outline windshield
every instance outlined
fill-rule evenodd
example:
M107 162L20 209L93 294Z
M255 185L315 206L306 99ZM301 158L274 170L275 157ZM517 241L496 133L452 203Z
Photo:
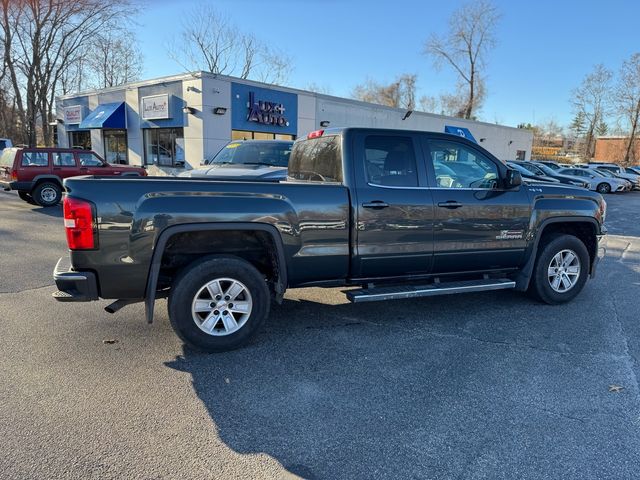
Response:
M534 173L523 166L513 163L509 162L507 163L509 167L518 171L522 174L530 176L536 175Z
M544 165L552 170L559 170L563 167L561 167L556 164L552 162L547 162L549 163L544 163Z
M603 176L611 178L616 178L616 176L612 173L607 170L603 170L599 169L596 171Z
M551 176L555 176L556 175L556 171L544 164L536 164L537 169L538 168L544 172L544 174Z
M226 146L213 158L205 162L207 165L218 164L254 164L283 167L287 168L293 142L273 141L246 141L242 142L231 142Z

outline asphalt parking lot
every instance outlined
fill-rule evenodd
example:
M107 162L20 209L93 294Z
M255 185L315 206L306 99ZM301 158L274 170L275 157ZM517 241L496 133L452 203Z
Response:
M555 307L539 304L516 292L495 292L351 306L337 290L292 290L282 306L274 308L264 331L245 349L209 356L186 350L169 326L164 301L158 302L156 324L146 325L141 305L130 306L111 316L101 309L108 303L62 304L53 301L52 267L66 249L60 208L44 209L21 202L14 193L0 192L0 470L2 478L290 478L462 478L637 479L640 471L640 393L638 383L640 345L640 192L608 196L609 251L596 277L573 303Z

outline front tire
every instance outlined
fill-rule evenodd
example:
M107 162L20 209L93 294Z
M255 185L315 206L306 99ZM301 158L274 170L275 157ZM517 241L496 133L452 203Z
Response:
M200 350L208 352L221 352L236 349L247 343L252 336L261 329L269 314L270 304L270 293L264 277L255 267L243 259L232 257L209 257L208 259L196 261L183 269L173 282L168 305L170 321L175 332L184 342Z
M538 299L548 304L559 304L567 302L576 297L585 285L589 273L590 263L590 258L586 247L582 241L573 235L562 234L545 239L545 243L541 246L537 256L529 291Z
M62 200L62 189L57 183L49 182L42 182L33 190L33 198L37 204L43 207L49 207L57 205Z
M597 186L597 192L601 194L607 194L611 192L611 186L608 184L603 182Z

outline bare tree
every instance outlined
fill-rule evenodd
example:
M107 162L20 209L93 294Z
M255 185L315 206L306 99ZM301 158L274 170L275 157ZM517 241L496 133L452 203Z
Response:
M456 93L443 99L449 111L463 118L471 119L480 108L486 95L483 76L483 72L486 65L486 57L490 49L496 45L495 30L500 17L498 9L488 0L481 0L476 2L466 4L454 12L449 19L447 33L441 36L434 34L427 40L424 49L424 53L432 57L437 69L447 64L457 73L459 80Z
M356 86L352 92L352 97L362 101L393 107L411 110L415 109L415 88L417 76L414 74L402 74L394 81L389 84L380 84L369 78L365 83Z
M572 97L571 102L577 118L580 118L584 126L584 150L582 153L587 159L592 158L595 150L595 139L598 127L601 123L605 121L610 112L611 96L610 98L611 83L613 76L612 72L605 68L602 64L595 66L593 71L584 78L580 86L572 91Z
M629 59L624 61L620 70L619 78L615 90L615 96L614 103L616 112L622 123L628 127L628 140L623 159L624 164L636 160L635 155L635 144L640 128L640 53L635 53Z
M0 23L0 40L3 44L4 62L17 108L18 120L24 130L25 139L31 146L36 144L38 129L42 132L43 141L47 144L53 143L53 131L48 124L54 119L53 111L55 99L68 68L84 54L87 47L97 34L122 24L133 12L128 0L113 0L106 2L99 0L0 0L2 9Z
M282 84L288 80L291 68L291 60L287 55L264 44L252 35L243 33L224 16L219 14L209 5L201 5L194 8L182 23L182 32L167 48L169 56L185 70L205 70L211 73L229 75L271 83Z
M90 47L87 64L88 69L81 68L81 72L90 71L94 77L93 82L95 87L100 88L114 87L125 83L139 79L143 68L143 60L142 55L136 45L133 36L130 32L109 30L106 34L99 35Z

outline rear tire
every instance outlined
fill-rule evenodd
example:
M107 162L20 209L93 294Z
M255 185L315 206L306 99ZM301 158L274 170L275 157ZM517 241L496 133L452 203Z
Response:
M255 267L243 259L232 257L210 257L197 261L184 268L173 282L168 304L170 322L177 335L186 343L204 352L221 352L236 349L247 343L252 336L260 330L269 314L270 304L270 293L264 277Z
M57 183L51 182L42 182L33 190L33 198L37 204L43 207L49 207L57 205L62 198L62 189Z
M607 194L611 192L611 186L608 184L603 182L597 186L597 192L601 194Z
M529 289L532 295L543 302L554 305L568 302L577 296L585 285L590 270L590 258L586 247L582 241L573 235L561 234L544 239L544 244L540 246Z

